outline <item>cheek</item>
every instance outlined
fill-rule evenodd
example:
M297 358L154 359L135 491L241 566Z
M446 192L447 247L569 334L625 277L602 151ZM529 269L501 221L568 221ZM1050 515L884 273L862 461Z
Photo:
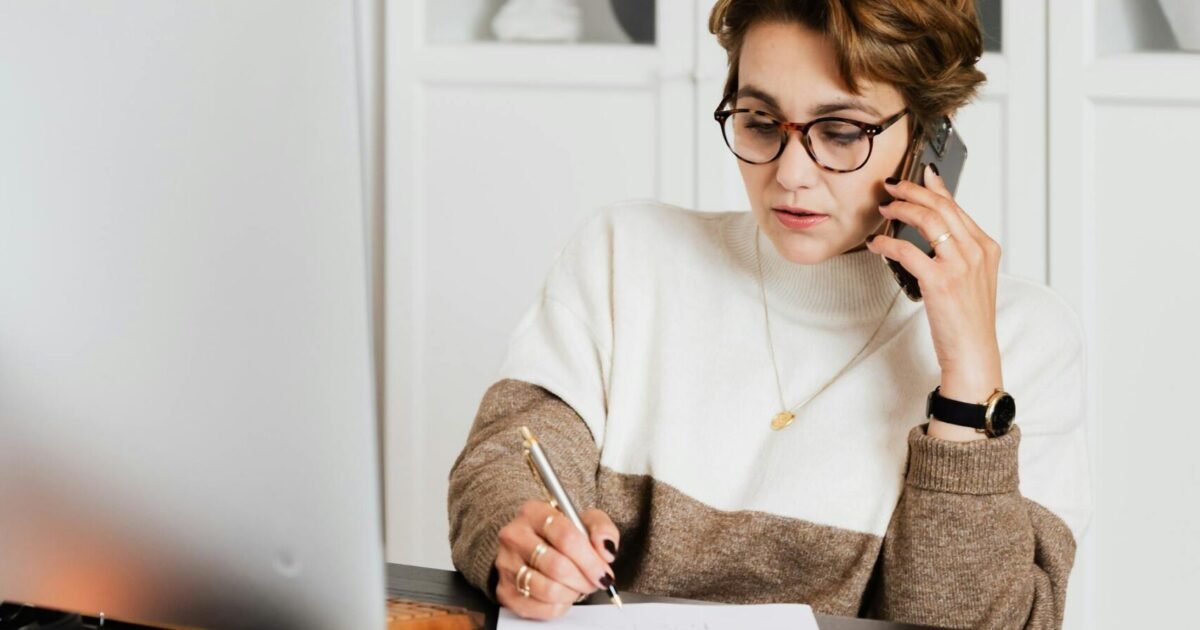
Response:
M774 169L766 165L750 165L738 160L738 166L749 198L752 204L757 203L758 199L762 197L765 187L774 177Z
M865 167L855 175L859 177L840 179L830 183L831 191L838 201L838 207L850 211L846 217L852 221L860 223L878 221L882 216L879 212L878 207L886 194L882 182L891 172L881 173L867 172L869 167Z

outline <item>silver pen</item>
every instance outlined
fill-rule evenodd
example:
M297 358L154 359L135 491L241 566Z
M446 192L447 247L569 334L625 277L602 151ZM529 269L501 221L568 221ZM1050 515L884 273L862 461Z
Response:
M546 492L552 506L558 508L587 538L588 532L561 484L541 446L527 426L521 426L520 432L524 441L524 456L535 477L539 481ZM616 590L614 585L609 585L607 590L611 600L619 607L624 607L621 599Z

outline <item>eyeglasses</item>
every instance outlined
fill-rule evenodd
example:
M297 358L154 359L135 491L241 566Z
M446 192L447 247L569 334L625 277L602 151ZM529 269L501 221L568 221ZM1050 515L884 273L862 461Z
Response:
M909 112L906 108L879 124L874 124L837 117L824 117L805 123L784 122L763 111L748 109L718 109L713 115L721 127L725 142L737 158L751 164L764 164L775 160L782 154L793 130L799 131L802 144L811 158L824 169L838 173L853 172L863 167L869 159L873 148L873 138L882 133Z

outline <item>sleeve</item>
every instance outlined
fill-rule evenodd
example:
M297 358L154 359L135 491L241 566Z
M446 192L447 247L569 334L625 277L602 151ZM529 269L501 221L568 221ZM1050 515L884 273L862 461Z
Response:
M581 511L596 504L596 478L607 410L607 388L612 326L608 284L611 273L608 221L605 213L598 213L586 222L556 256L538 299L524 314L509 338L507 352L496 383L483 396L466 444L450 471L448 505L452 562L468 580L494 600L493 566L498 550L498 532L528 499L545 497L524 460L518 427L528 425L543 445L568 493Z
M448 505L452 562L466 579L495 601L495 577L493 568L498 550L499 529L512 520L525 500L545 497L543 491L524 461L519 426L528 426L545 448L565 489L582 511L593 506L596 500L596 473L599 463L599 455L590 433L577 413L560 399L541 387L517 380L505 379L492 385L484 395L466 444L453 466L449 478Z
M557 254L538 299L526 312L510 336L507 353L499 371L499 377L520 380L538 385L560 398L579 414L592 434L597 446L603 443L613 340L613 208L607 208L592 215Z
M896 621L956 628L1061 629L1069 575L1073 565L1077 543L1090 517L1091 506L1085 421L1085 348L1083 332L1075 315L1064 302L1054 306L1063 316L1043 318L1063 325L1031 325L1016 336L1026 354L1012 353L1021 374L1008 388L1018 403L1016 425L1007 435L963 444L928 437L925 424L913 428L908 437L909 457L905 486L886 532L868 606L874 616Z

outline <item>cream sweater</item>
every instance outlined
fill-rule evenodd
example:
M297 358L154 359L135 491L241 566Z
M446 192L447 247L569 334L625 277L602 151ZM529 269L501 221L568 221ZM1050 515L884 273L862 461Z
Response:
M450 512L453 558L469 579L484 589L496 549L495 534L525 498L539 496L520 457L516 425L529 424L539 435L578 502L608 511L623 533L615 570L619 588L723 601L802 601L831 614L874 616L951 627L1058 627L1076 540L1089 521L1090 499L1084 420L1084 338L1077 317L1061 297L1042 285L1001 274L998 285L997 324L1005 388L1017 401L1017 428L1005 436L962 445L924 435L926 395L941 381L924 307L897 295L898 287L878 256L867 251L844 254L819 265L796 265L781 257L764 235L759 237L771 326L785 400L789 407L809 397L843 367L882 321L882 328L858 361L780 431L770 430L770 418L780 410L756 274L753 217L747 212L702 213L650 201L630 201L605 208L588 219L558 254L541 293L513 331L497 381L484 397L470 438L451 475Z

